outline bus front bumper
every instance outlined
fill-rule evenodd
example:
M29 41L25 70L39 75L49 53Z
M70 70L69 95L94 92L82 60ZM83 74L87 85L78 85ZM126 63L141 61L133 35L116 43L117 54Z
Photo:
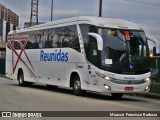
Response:
M101 92L106 93L148 93L150 89L150 86L151 82L149 81L142 84L118 84L108 81L106 83L105 81L102 85Z

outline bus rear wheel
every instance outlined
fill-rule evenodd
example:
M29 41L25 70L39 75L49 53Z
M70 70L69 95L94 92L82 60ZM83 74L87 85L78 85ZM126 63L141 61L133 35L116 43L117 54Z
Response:
M30 82L25 82L24 79L24 75L22 71L20 71L18 75L18 78L19 86L23 87L28 86L30 86L34 83Z
M26 86L26 82L24 80L24 76L23 72L19 72L18 77L19 86L23 86L21 87Z
M117 99L122 97L124 94L122 93L111 93L113 97L113 98L117 98Z
M78 75L76 75L75 77L74 75L73 82L73 93L78 96L82 95L83 91L84 92L81 88L81 84L80 79Z

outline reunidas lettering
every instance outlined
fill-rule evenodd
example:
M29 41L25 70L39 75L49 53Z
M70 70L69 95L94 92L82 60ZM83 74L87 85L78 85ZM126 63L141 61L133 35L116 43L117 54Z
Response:
M65 53L61 51L61 49L58 50L60 51L55 50L55 52L49 53L47 53L43 50L40 51L40 61L43 61L54 62L52 61L57 62L55 61L60 62L67 62L68 60L68 52Z

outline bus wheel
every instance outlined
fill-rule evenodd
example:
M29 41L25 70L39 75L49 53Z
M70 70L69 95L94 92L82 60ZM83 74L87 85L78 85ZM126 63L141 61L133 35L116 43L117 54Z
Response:
M78 96L81 95L82 95L83 91L82 89L81 91L81 84L80 79L78 75L77 75L72 79L74 79L73 82L73 93Z
M123 95L123 93L111 93L113 97L113 98L117 98L117 99L122 97Z
M24 76L23 72L20 72L18 76L18 79L19 85L23 87L24 86L26 86L26 82L24 80Z

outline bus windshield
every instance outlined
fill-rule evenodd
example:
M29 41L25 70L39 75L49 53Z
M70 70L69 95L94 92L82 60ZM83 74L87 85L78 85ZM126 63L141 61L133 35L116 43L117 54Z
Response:
M101 62L102 68L107 69L113 72L117 73L130 74L130 73L135 74L135 72L140 71L142 71L149 68L149 54L148 45L146 39L145 33L142 31L129 30L125 30L111 29L99 28L98 31L101 36L102 36L103 40L103 50L101 53Z

